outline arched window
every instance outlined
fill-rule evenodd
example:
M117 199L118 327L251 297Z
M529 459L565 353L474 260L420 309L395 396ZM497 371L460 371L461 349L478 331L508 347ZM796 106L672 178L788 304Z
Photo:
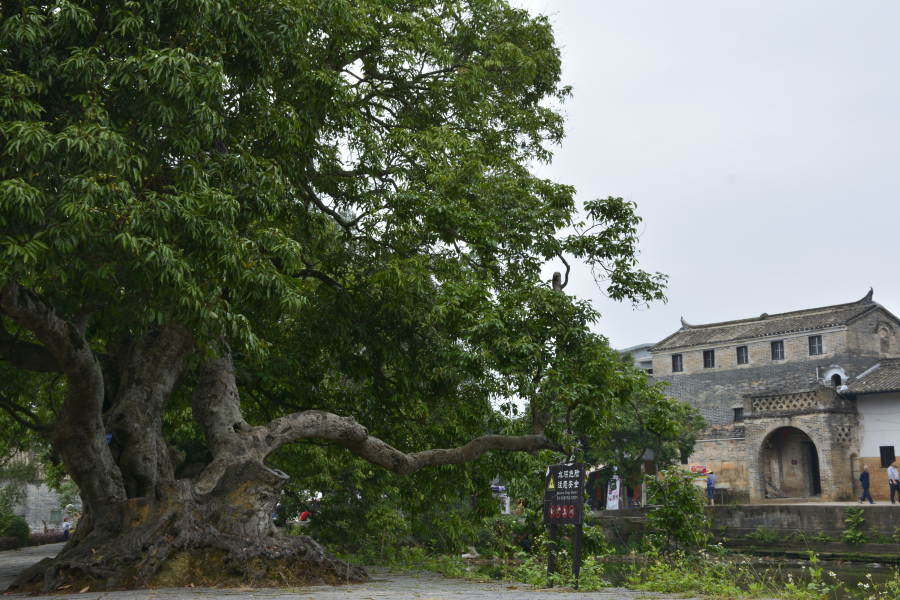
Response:
M833 382L834 387L840 387L842 383L841 376L837 374L834 374L831 378L832 384Z
M889 353L891 344L890 343L890 339L891 331L889 327L883 325L878 328L878 333L880 340L880 351L883 353Z

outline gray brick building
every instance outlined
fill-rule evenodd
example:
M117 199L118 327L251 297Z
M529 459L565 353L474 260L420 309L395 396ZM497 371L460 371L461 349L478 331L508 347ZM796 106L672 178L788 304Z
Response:
M740 501L763 501L768 497L819 497L830 500L850 500L858 490L854 486L861 464L868 464L873 474L873 496L887 499L887 485L883 494L876 484L883 475L882 461L900 442L900 426L885 419L889 412L900 412L900 393L885 391L889 384L874 391L861 390L856 378L883 363L882 375L894 367L890 359L900 357L900 320L873 300L871 291L861 300L846 304L704 325L691 325L683 320L681 329L650 348L654 380L669 383L668 394L701 410L709 427L702 433L688 464L704 465L717 472L717 486L728 490L730 498Z
M73 505L75 509L68 512L60 504L60 498L57 492L50 489L43 480L43 470L35 454L28 451L11 456L12 460L36 465L38 480L22 484L24 489L24 500L13 507L13 513L23 517L29 525L32 533L39 533L45 531L62 531L62 517L68 517L72 521L75 511L81 511L81 500L76 500ZM0 485L8 483L0 480Z

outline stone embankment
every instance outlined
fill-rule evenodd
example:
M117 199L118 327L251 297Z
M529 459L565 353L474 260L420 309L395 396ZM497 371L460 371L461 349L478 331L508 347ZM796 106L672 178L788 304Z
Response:
M900 506L887 504L863 505L865 521L860 530L870 541L856 545L840 543L841 536L847 529L845 508L849 506L858 507L857 503L815 503L793 504L780 503L776 504L732 505L708 507L712 534L727 547L746 553L774 556L805 557L808 551L814 551L823 558L900 563L900 545L893 538L900 528ZM620 545L643 537L649 507L617 511L598 511L594 513L607 539Z

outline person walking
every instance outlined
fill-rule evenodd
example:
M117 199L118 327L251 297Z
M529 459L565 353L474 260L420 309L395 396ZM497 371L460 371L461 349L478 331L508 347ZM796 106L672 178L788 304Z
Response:
M714 506L714 499L716 476L712 470L709 470L707 476L707 493L709 498L710 504Z
M870 504L875 504L871 496L869 489L870 482L869 481L869 469L867 465L863 467L863 471L860 476L859 480L863 489L863 493L861 498L858 504L862 504L864 500L868 499Z
M68 516L63 519L63 541L67 541L69 537L69 533L71 528L71 524L68 520Z
M887 471L889 482L891 503L895 504L894 496L896 491L900 499L900 473L898 473L897 465L897 461L892 461L890 466Z

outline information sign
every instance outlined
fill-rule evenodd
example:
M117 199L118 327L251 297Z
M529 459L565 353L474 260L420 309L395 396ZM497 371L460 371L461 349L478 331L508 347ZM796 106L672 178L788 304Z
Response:
M583 520L584 488L585 482L585 463L551 465L547 469L545 487L545 494L543 518L544 524L552 525L559 524L581 524Z
M574 553L572 566L576 589L578 588L581 560L581 548L585 474L585 466L582 462L573 464L560 464L548 466L545 481L545 496L543 516L543 523L549 525L548 562L548 574L553 575L555 568L555 550L558 524L574 524Z

